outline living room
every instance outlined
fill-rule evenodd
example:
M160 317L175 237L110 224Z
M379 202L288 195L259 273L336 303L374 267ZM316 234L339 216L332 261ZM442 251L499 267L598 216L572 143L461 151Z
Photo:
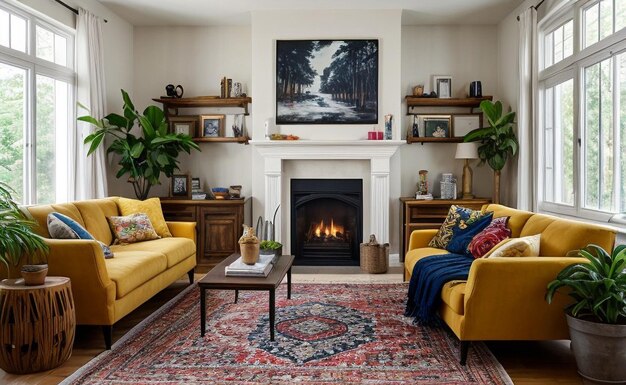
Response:
M580 0L387 1L256 2L109 0L3 0L0 4L0 79L2 83L0 117L5 144L0 144L0 180L13 189L13 197L43 224L51 207L92 198L121 197L119 201L101 201L96 208L79 204L61 214L80 217L94 238L119 251L107 223L109 215L125 215L122 205L140 197L128 174L120 175L119 155L105 153L114 138L109 136L90 156L83 139L100 128L75 119L89 114L98 120L111 113L125 115L124 89L139 112L152 105L164 110L172 131L185 126L198 149L177 152L175 175L187 186L183 195L221 193L220 187L244 199L187 203L175 197L174 179L163 174L146 197L161 197L163 220L197 222L195 230L181 226L168 229L181 243L153 246L149 251L191 249L157 273L145 268L147 290L137 295L139 284L102 286L102 294L87 293L101 276L71 280L78 317L73 354L56 368L22 375L0 371L2 383L282 383L294 381L309 383L584 383L569 343L564 311L543 333L505 334L512 337L460 337L471 329L469 321L443 316L441 325L423 327L404 315L408 289L419 243L420 215L440 226L452 204L494 211L493 218L508 216L511 239L543 233L540 256L556 258L583 247L574 241L602 244L609 254L626 242L626 136L623 104L614 88L623 90L626 8L623 0ZM206 291L208 316L199 323L196 297L206 295L200 280L230 253L208 251L238 242L244 223L282 244L282 254L299 254L296 180L316 180L314 189L344 181L359 181L357 211L350 266L316 264L286 268L276 287L276 327L266 328L274 322L273 298L268 318L266 294L243 290L232 304L232 291ZM320 48L323 42L375 42L375 117L357 121L285 121L279 110L279 48L292 40ZM479 164L479 154L458 157L464 134L461 121L473 129L489 125L480 101L502 102L502 113L515 112L515 150L507 150L496 191L493 164ZM565 265L561 257L558 271L540 264L528 268L542 273L541 293L517 308L536 315L526 326L544 321L547 285ZM368 274L359 267L359 245L374 233L384 253L386 274ZM311 305L318 295L320 304L301 310L322 315L341 314L352 323L280 323L292 318L289 303ZM91 300L122 309L123 316L105 321L81 322L79 303ZM46 111L56 111L48 157L40 157L37 126ZM424 119L448 120L444 139L425 132ZM548 216L554 228L530 229L529 213ZM79 8L93 19L92 29L102 34L82 36ZM218 138L206 137L200 128L216 116L221 128ZM422 170L426 170L427 192L434 200L416 200ZM358 291L365 288L373 294L384 293L377 303L361 304ZM450 173L456 180L453 195L444 200L443 175ZM50 104L37 85L49 81L57 87ZM5 134L16 112L23 132L16 137ZM61 258L54 241L49 256L50 276L61 275L50 261ZM324 329L316 347L304 327ZM221 97L251 98L243 104L224 104ZM146 324L166 338L157 344L146 330ZM176 104L204 96L201 106ZM246 359L230 359L228 344ZM52 38L49 48L38 43L47 32ZM116 262L98 256L97 268ZM613 354L618 366L626 362L623 352ZM429 217L432 204L438 204L437 221ZM555 234L561 244L545 241L546 234ZM341 333L341 348L328 344ZM565 294L550 309L563 308ZM473 301L465 291L465 313ZM123 362L142 347L136 361ZM451 296L466 285L449 286ZM142 253L141 242L126 248ZM266 337L276 329L276 345ZM23 82L9 83L4 80L17 76ZM206 320L208 337L199 335ZM146 339L155 349L137 344ZM305 99L314 91L298 91ZM41 56L51 48L51 60ZM210 211L226 205L230 211Z

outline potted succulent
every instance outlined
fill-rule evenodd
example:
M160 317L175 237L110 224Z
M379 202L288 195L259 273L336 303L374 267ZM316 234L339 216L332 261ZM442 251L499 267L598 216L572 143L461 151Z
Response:
M127 92L121 89L123 102L123 115L112 113L101 119L88 116L79 117L78 120L87 122L97 127L96 131L85 138L84 143L90 145L88 154L91 155L104 141L105 136L110 139L106 154L114 153L120 156L118 164L120 168L116 175L117 179L128 174L128 182L132 184L136 197L142 200L147 198L151 187L160 183L159 179L162 173L170 178L179 169L177 157L183 151L190 153L192 149L200 151L198 146L189 135L170 133L164 111L156 106L148 106L142 114L136 110ZM131 132L136 122L141 128L141 135L137 136Z
M28 264L34 262L34 257L43 255L48 251L48 247L43 238L33 232L33 228L37 224L33 221L28 219L11 196L11 190L9 186L0 181L0 261L6 267L8 276L11 277L17 266L22 262L22 258L26 255ZM43 264L37 265L22 265L21 272L27 285L34 285L43 284L47 271L47 265Z
M485 100L480 103L480 107L487 119L490 126L475 129L466 134L463 139L466 142L481 141L477 151L482 164L487 163L494 171L494 191L493 200L495 204L500 203L500 179L501 171L505 165L508 159L516 154L519 146L513 127L515 116L515 112L509 112L503 115L502 104L499 100L494 103L489 100Z
M260 242L260 254L265 255L273 255L272 264L282 255L282 244L276 241L270 240L264 240Z
M611 254L599 246L590 244L584 249L579 251L578 255L587 259L590 263L578 263L567 267L558 274L555 280L549 283L546 299L550 304L558 288L569 287L569 295L575 301L565 309L570 333L571 345L577 364L579 372L585 378L600 382L617 383L626 383L626 310L626 245L617 246Z

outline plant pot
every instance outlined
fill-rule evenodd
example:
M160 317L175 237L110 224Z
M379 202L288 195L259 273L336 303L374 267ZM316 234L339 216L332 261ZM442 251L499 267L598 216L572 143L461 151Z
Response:
M280 248L276 249L260 249L260 254L263 255L271 255L273 256L272 263L275 263L280 256L282 256L282 245Z
M571 348L575 357L579 374L585 378L598 382L609 383L626 383L626 346L626 325L607 324L587 321L579 319L567 314L567 322L569 327L571 342Z
M23 265L20 272L26 286L33 286L42 285L45 283L45 279L47 275L48 269L48 265Z
M256 243L244 243L240 244L240 250L242 258L242 262L249 265L254 265L258 261L260 248L258 242Z

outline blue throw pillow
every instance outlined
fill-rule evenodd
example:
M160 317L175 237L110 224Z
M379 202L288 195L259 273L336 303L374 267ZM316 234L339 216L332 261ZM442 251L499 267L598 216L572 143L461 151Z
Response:
M53 212L47 215L47 226L51 237L55 239L77 239L96 240L93 236L77 222L67 216L57 212ZM114 255L108 246L101 241L97 241L102 249L105 258L113 258Z
M452 230L452 236L446 248L447 251L458 254L468 255L467 247L474 237L476 235L486 228L490 223L493 216L493 212L490 212L471 222L460 221Z

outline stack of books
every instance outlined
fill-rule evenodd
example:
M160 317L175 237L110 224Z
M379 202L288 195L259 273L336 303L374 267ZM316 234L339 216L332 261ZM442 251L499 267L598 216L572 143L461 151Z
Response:
M258 261L253 265L248 265L242 262L242 257L240 257L228 266L225 267L225 276L238 276L261 277L267 277L273 266L271 262L273 258L273 255L260 255Z

